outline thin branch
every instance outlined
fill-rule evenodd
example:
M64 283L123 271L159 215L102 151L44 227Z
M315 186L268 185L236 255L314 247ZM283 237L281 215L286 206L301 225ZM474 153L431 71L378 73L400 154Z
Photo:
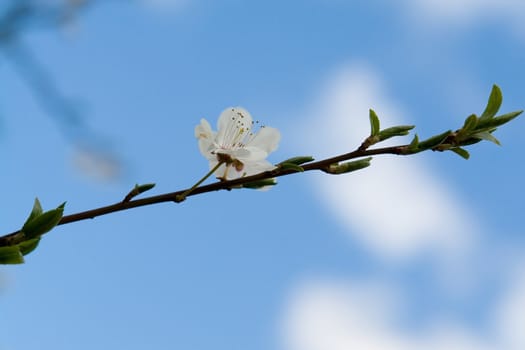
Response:
M289 175L297 172L297 170L291 169L284 169L277 167L276 169L249 176L227 181L218 181L214 183L198 187L185 189L174 192L127 201L121 201L114 204L65 216L60 221L57 225L62 225L84 220L134 208L167 202L181 203L181 196L187 197L214 191L225 190L229 190L237 188L241 188L246 184L262 180ZM352 152L310 163L302 165L303 171L309 171L318 170L325 171L330 165L340 162L373 155L387 154L406 155L406 150L409 145L404 145L400 146L388 147L367 150L361 149ZM24 236L21 230L0 237L0 247L16 245L24 240Z
M15 249L4 249L5 254L14 254L15 259L7 259L8 263L23 263L23 256L34 249L42 236L55 226L79 221L133 208L165 202L183 203L186 197L219 190L230 190L236 188L260 188L273 183L273 178L289 175L293 173L317 170L334 175L341 174L361 169L370 165L371 156L384 154L409 155L425 151L453 151L465 159L469 159L469 153L462 147L467 146L486 140L499 144L499 142L492 134L500 126L519 116L523 111L516 111L496 116L502 101L502 94L498 86L494 85L485 109L480 117L474 114L467 117L462 127L455 131L449 130L419 142L417 133L409 144L397 146L369 149L373 145L393 137L406 135L415 126L403 125L381 129L378 116L370 109L371 133L355 151L313 162L311 157L294 157L277 164L275 169L257 174L226 181L222 180L208 185L200 186L203 181L214 173L220 165L228 160L218 158L219 164L208 172L203 178L190 188L174 192L133 200L135 196L153 187L154 184L137 185L123 200L114 204L62 217L63 205L44 213L38 201L36 201L31 214L22 229L7 235L0 237L0 247L14 247ZM38 220L40 227L34 223Z

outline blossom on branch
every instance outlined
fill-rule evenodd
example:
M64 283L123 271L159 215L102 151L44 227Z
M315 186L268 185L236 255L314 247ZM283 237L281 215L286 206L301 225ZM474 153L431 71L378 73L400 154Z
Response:
M211 170L219 163L223 163L215 172L216 177L223 180L230 180L263 172L276 168L265 159L270 153L277 149L280 138L280 133L277 129L263 126L255 133L252 128L259 122L254 122L249 112L240 107L231 107L223 111L219 117L217 125L218 131L213 131L207 120L201 118L201 123L195 127L195 136L198 140L200 152L208 159Z

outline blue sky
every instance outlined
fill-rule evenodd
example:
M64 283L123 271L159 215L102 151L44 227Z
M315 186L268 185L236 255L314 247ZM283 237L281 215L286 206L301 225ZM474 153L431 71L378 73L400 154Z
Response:
M121 348L134 349L276 349L289 350L524 349L525 259L523 219L523 116L496 132L503 146L481 143L471 148L471 159L467 162L452 154L426 153L406 158L376 157L370 169L340 177L309 173L282 178L270 192L234 191L195 196L180 205L162 204L62 226L47 235L23 265L0 268L0 350ZM503 112L524 109L525 5L513 0L395 1L312 0L276 2L181 0L107 2L91 7L65 27L26 30L18 39L54 79L57 89L74 102L81 122L71 122L62 111L39 102L20 68L25 66L4 51L0 63L0 156L3 161L3 230L6 234L21 227L36 195L47 209L67 200L66 215L119 201L136 183L157 182L153 195L189 187L207 171L207 162L199 153L193 130L203 116L213 125L221 111L228 106L243 106L258 120L282 131L281 144L269 159L275 163L295 155L329 156L347 152L358 146L368 131L368 108L375 108L384 126L414 123L421 138L461 125L467 115L481 112L494 82L504 90Z

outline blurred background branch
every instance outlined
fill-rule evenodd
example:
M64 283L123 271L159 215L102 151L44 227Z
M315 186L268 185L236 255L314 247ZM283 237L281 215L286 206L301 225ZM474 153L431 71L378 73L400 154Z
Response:
M68 26L72 26L79 15L91 7L99 4L103 1L91 0L11 0L3 3L0 8L0 51L19 76L30 89L35 99L47 116L53 120L62 134L76 148L75 164L82 172L93 177L106 180L116 178L120 172L120 160L108 150L107 145L108 141L99 133L92 129L87 122L77 101L68 96L58 87L53 75L49 73L44 65L39 62L37 55L23 42L23 35L27 32L34 30L62 30Z

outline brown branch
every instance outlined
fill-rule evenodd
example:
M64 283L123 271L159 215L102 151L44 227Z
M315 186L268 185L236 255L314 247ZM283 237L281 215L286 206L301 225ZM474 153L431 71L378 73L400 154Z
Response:
M183 198L204 193L222 190L228 190L239 188L246 184L262 180L289 175L297 172L297 170L291 169L284 169L277 167L276 169L253 175L227 181L220 181L191 189L186 189L145 198L119 202L114 204L65 216L60 221L57 225L62 225L106 215L116 212L149 205L167 202L173 202L177 203L181 202L181 195L185 194ZM361 148L352 152L314 162L307 163L300 166L306 171L310 171L317 170L326 171L331 164L374 155L385 154L408 155L407 149L409 145L403 145L401 146L387 147L367 150ZM15 245L25 240L22 230L19 230L0 237L0 247Z

